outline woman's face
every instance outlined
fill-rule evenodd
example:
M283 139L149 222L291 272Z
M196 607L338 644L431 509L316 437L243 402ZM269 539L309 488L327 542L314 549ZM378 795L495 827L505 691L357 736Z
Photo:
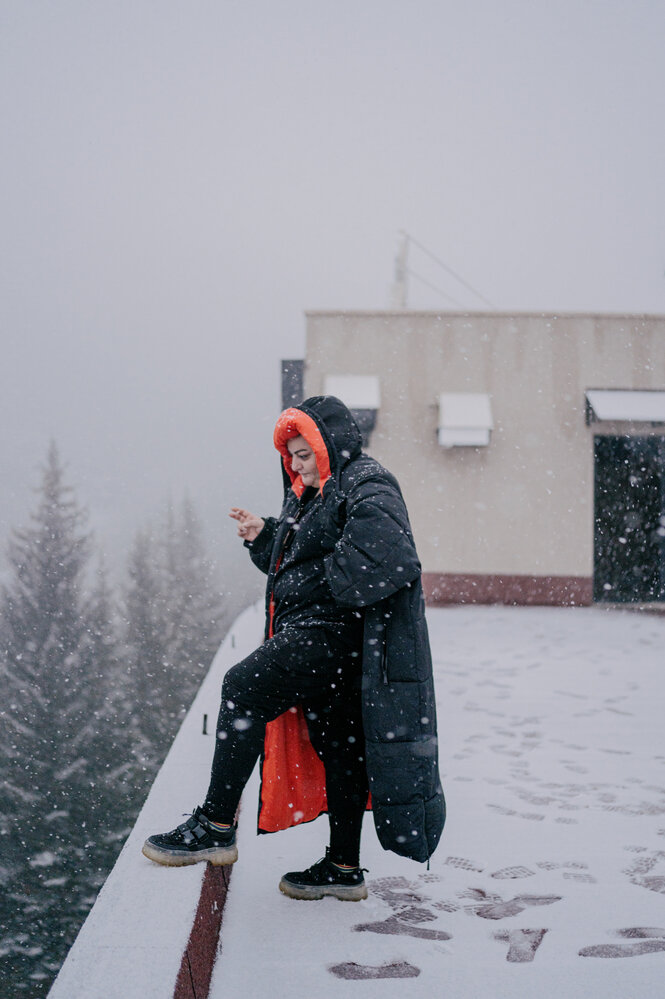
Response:
M305 486L318 487L320 483L319 478L319 473L314 453L304 437L298 436L287 441L287 447L292 459L292 468L295 473L300 475Z

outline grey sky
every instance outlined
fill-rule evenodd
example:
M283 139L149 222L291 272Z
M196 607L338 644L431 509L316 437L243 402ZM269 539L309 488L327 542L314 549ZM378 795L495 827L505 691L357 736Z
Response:
M186 487L205 516L213 542L225 551L234 532L225 510L236 502L264 512L277 506L281 486L270 434L279 403L279 358L303 354L305 308L383 308L388 305L398 230L404 227L501 309L665 312L665 240L663 179L665 175L665 5L659 0L399 0L240 0L116 0L0 1L1 229L0 295L2 460L0 531L22 524L49 437L56 437L80 498L90 507L100 538L109 549L125 545L133 532L171 493L177 500ZM413 248L412 269L471 309L483 305ZM414 278L408 297L413 308L446 308L446 300Z

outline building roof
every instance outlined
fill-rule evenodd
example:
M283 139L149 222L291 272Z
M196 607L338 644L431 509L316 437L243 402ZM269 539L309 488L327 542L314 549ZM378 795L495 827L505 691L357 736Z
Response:
M407 978L412 999L439 994L443 980L450 995L557 998L572 993L585 996L658 995L662 982L662 928L662 909L662 883L665 879L663 759L657 752L662 728L660 697L665 617L592 608L471 607L428 610L438 700L441 768L449 806L449 821L429 869L380 850L368 815L362 844L370 895L366 902L345 906L330 898L308 905L286 898L276 889L281 873L306 866L321 856L328 837L325 818L276 835L256 837L256 774L245 792L239 832L240 861L234 868L222 925L221 948L212 976L210 999L231 995L268 995L277 999L348 997L349 979L383 980L366 994L397 995L387 979ZM107 999L163 999L171 995L192 922L204 866L174 870L151 865L139 852L144 835L175 823L206 785L212 739L201 734L202 711L214 718L222 672L261 638L262 611L257 605L235 622L154 786L132 834L53 987L50 999L70 999L90 995L90 982Z

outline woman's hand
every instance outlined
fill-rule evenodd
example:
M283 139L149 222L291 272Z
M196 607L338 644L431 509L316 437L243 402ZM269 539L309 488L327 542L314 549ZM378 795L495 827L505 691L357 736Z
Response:
M231 508L229 516L237 521L239 525L237 534L245 541L253 542L262 530L265 524L264 520L248 511L241 508Z

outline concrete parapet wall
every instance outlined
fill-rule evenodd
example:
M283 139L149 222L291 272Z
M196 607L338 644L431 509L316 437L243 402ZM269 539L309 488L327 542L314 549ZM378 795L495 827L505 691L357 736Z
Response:
M591 578L583 577L509 575L472 575L433 573L423 573L423 587L427 604L434 607L450 605L478 604L581 606L590 605L593 601L593 587Z

